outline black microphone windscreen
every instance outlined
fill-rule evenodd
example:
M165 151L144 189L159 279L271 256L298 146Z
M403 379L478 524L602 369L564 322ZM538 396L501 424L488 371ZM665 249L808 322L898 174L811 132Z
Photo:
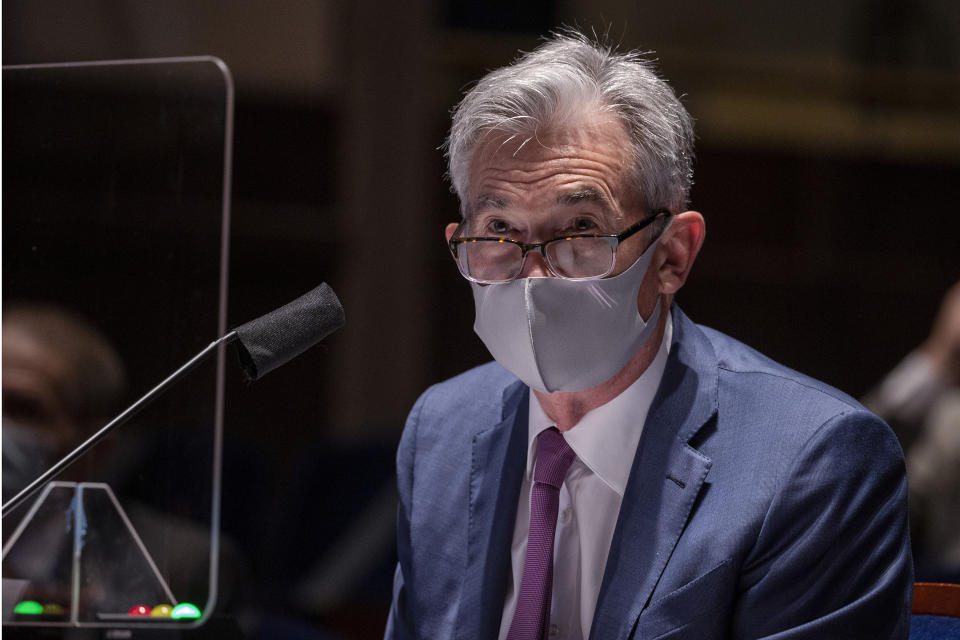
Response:
M343 325L345 321L343 307L334 292L327 284L323 283L303 296L269 313L236 328L240 363L249 381L254 381L299 355Z

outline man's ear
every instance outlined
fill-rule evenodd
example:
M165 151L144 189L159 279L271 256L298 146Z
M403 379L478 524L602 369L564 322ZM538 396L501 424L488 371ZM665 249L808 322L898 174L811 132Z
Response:
M660 292L668 295L676 293L684 284L703 243L705 235L705 222L702 215L695 211L686 211L675 216L672 223L665 233L660 245L664 258L658 269Z
M445 235L447 243L449 243L458 226L458 223L449 223L445 229Z

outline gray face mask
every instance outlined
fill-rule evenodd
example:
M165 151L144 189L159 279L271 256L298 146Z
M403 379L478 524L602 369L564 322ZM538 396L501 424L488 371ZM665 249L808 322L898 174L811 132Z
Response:
M471 282L476 306L475 331L495 359L529 386L542 392L581 391L606 381L620 371L654 332L662 310L659 298L649 319L645 322L637 310L638 291L658 243L658 237L627 270L614 277L584 281L574 281L553 277L522 278L506 283L483 286Z

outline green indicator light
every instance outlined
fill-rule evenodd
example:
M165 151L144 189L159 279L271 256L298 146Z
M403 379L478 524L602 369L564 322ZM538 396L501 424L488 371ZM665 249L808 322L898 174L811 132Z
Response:
M190 603L181 603L174 608L171 614L171 618L176 619L188 619L199 618L201 614L199 608Z
M27 600L28 601L22 601L17 604L14 609L14 614L37 615L43 614L43 607L39 602Z

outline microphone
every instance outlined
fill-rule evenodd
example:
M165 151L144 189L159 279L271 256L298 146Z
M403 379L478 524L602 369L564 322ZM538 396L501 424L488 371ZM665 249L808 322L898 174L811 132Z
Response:
M323 284L284 306L236 328L238 339L238 354L241 366L249 382L256 381L267 373L290 361L334 331L343 326L345 319L343 308L333 291L327 284Z
M338 298L325 282L293 301L267 314L238 327L210 344L32 482L2 506L1 517L5 517L44 484L68 467L113 430L126 422L174 383L212 354L221 345L237 341L240 363L249 382L253 382L299 355L343 325L345 321L344 311Z

